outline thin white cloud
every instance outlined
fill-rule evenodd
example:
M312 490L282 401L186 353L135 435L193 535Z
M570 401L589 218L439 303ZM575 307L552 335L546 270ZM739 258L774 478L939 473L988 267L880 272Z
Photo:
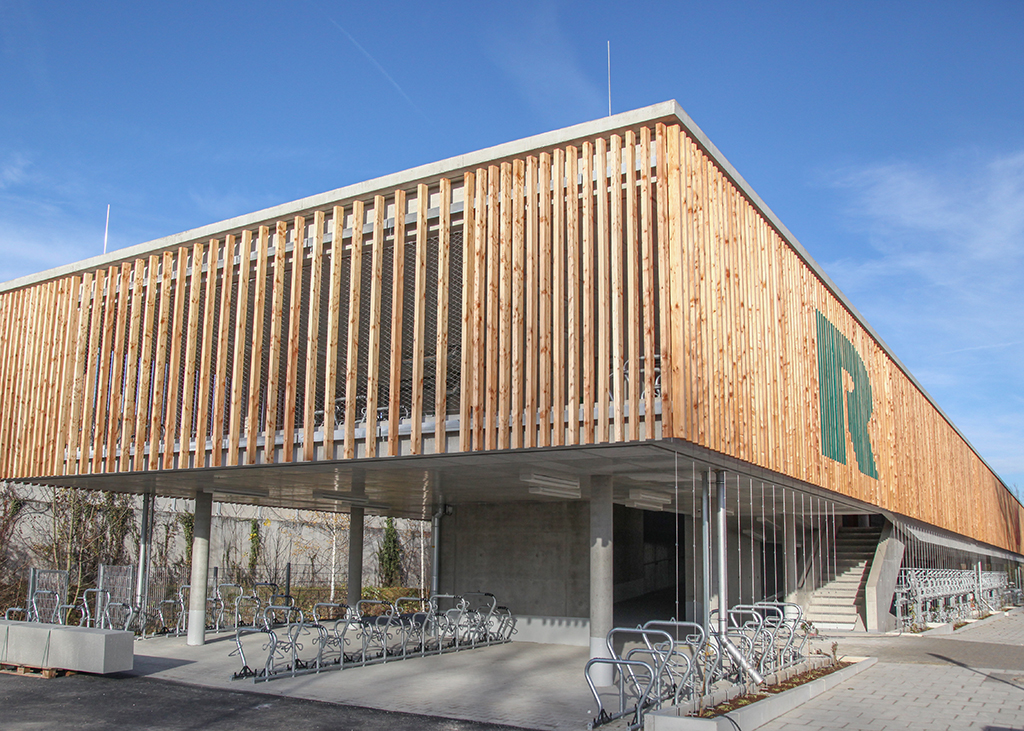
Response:
M328 16L327 20L340 30L348 39L371 63L412 107L421 116L428 121L430 120L423 111L377 60L374 56L369 53L348 31L336 21L332 18Z
M29 159L23 154L15 153L6 161L0 164L0 190L22 183L26 178L29 165Z
M847 215L852 227L864 234L871 246L824 265L831 275L986 459L1009 481L1024 481L1024 402L1017 395L1024 392L1024 241L1024 151L983 160L976 153L958 153L938 164L899 163L842 171L832 182L849 197Z
M563 31L557 8L550 2L530 6L512 5L502 11L508 13L500 27L486 37L485 50L514 86L525 101L539 116L557 125L567 120L591 119L607 112L604 78L605 41L594 40L595 57L602 61L591 76L581 64L569 35Z

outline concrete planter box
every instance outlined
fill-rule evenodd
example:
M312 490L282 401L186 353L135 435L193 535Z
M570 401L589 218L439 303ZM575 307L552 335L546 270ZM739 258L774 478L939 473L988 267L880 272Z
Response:
M844 669L779 694L773 695L717 718L706 719L677 715L683 711L678 708L663 709L645 715L644 731L731 731L740 728L744 731L752 731L846 681L853 676L869 668L877 662L877 658L866 658Z
M37 668L51 668L101 674L128 671L133 668L134 637L131 632L48 624L0 620L0 664L23 666Z

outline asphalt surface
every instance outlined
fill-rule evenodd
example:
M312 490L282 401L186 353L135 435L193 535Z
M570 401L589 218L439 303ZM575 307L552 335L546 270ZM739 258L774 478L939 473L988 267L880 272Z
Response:
M300 731L412 731L511 731L514 727L385 711L256 693L214 689L122 674L99 676L81 674L50 679L0 674L0 729L7 731L143 729L158 729L162 731L186 731L196 729L223 731L260 731L264 729L296 729Z

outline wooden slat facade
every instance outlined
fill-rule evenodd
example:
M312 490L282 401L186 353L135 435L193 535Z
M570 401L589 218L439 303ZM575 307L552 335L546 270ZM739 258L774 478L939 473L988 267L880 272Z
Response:
M680 124L651 123L520 155L273 220L0 294L0 475L6 478L336 459L674 438L1011 550L1020 551L1022 508L938 410L696 138ZM844 413L820 414L817 313L847 339L862 359L873 394L868 433L878 477L860 471L848 428L843 430L846 465L824 454L821 419L848 419Z

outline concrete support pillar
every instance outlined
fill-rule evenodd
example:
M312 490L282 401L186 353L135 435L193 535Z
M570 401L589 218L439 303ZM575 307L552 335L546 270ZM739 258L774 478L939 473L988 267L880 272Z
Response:
M140 525L139 556L136 583L135 604L144 613L148 600L150 549L155 509L155 495L151 493L144 493L143 498Z
M718 604L718 631L720 637L725 637L728 623L728 570L727 535L726 478L726 471L718 471L716 482L716 545Z
M784 525L783 530L785 541L784 553L785 557L785 563L784 580L786 584L784 594L786 602L796 602L797 598L796 594L799 586L799 572L797 558L797 530L795 513L785 512L783 516Z
M351 506L350 511L350 528L348 552L348 570L347 603L353 609L361 598L363 579L364 516L366 510L362 507ZM365 474L360 470L355 470L352 476L351 493L355 496L365 496Z
M703 474L702 484L701 507L702 586L702 609L701 620L706 636L710 636L710 616L712 596L711 585L711 549L712 545L711 524L711 493L713 474L709 472Z
M193 526L192 560L187 638L187 645L196 646L205 644L209 548L212 512L212 494L198 490L195 495L195 510Z
M613 501L612 479L608 476L591 476L590 526L590 657L609 657L606 641L607 634L613 627L613 593L614 589L613 570ZM613 669L609 664L592 668L591 676L597 686L606 686L613 684Z
M361 597L362 585L364 526L364 507L351 507L350 512L350 524L348 568L347 603L353 609Z

